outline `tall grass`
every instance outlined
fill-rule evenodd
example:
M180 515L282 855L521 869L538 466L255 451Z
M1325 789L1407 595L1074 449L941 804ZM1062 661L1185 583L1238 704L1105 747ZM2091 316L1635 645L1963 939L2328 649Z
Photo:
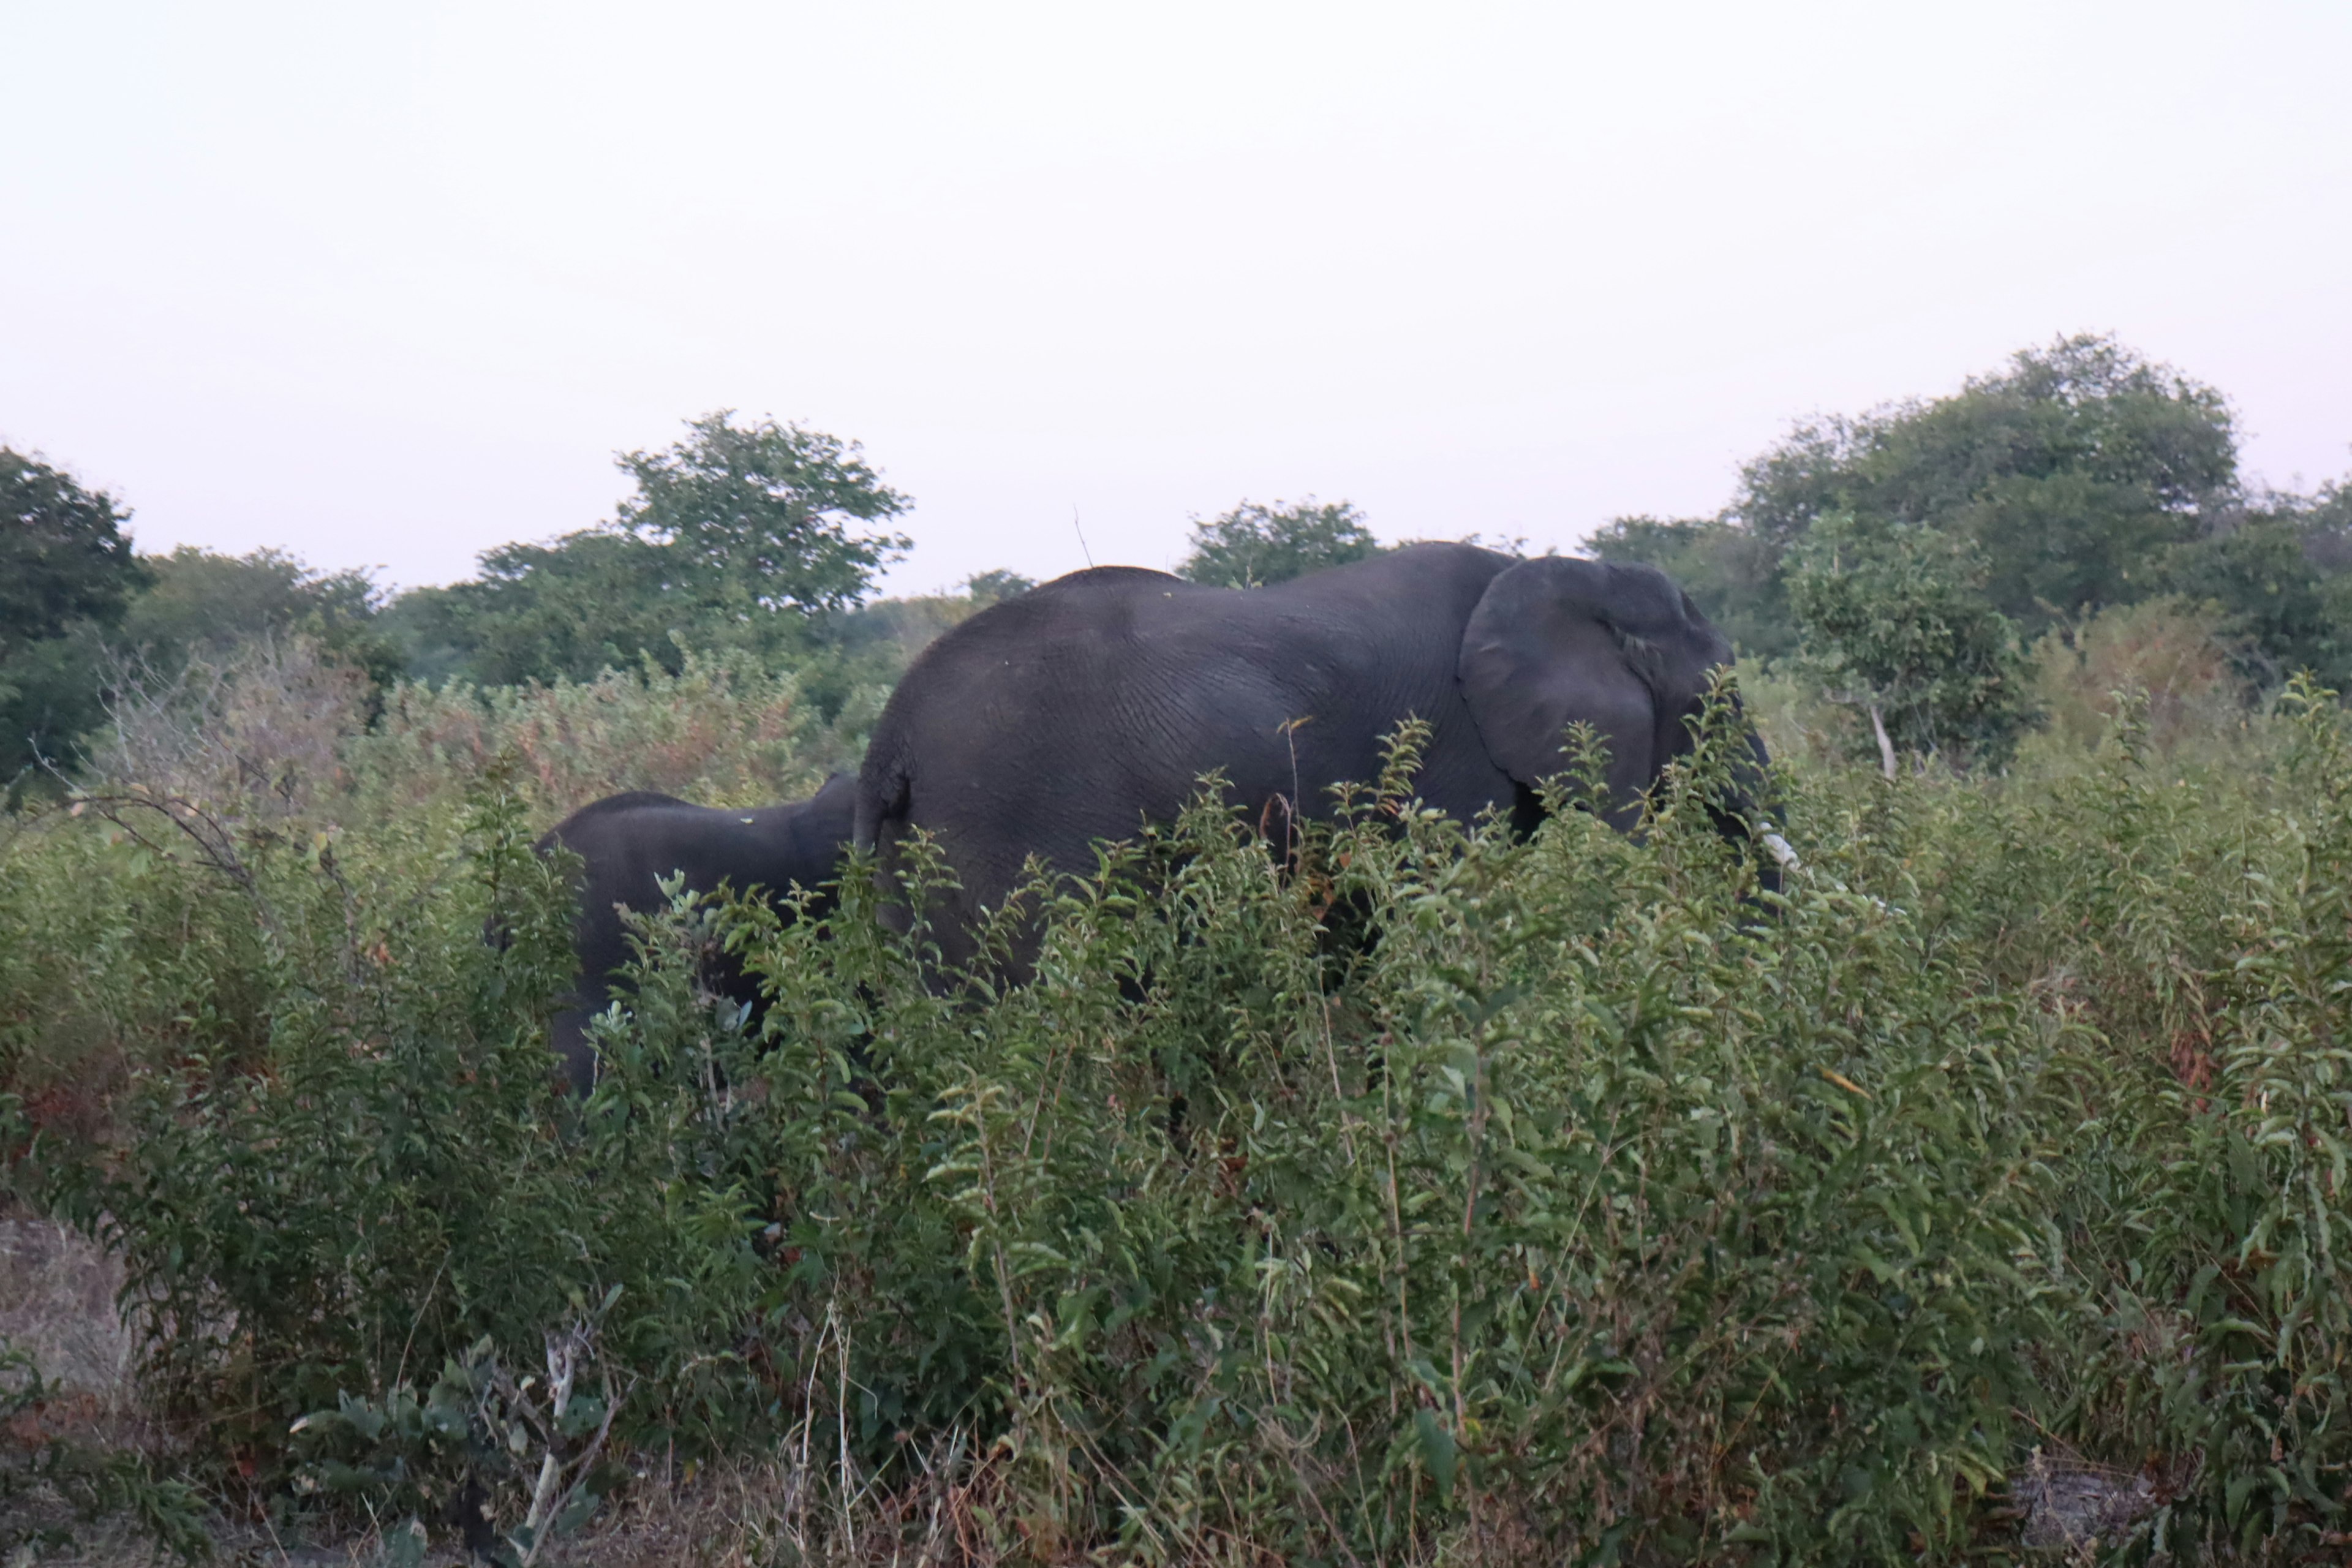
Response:
M759 804L810 795L830 772L855 765L864 736L887 691L878 688L852 689L830 722L802 697L799 679L738 651L686 655L683 670L672 677L651 664L635 672L607 671L593 681L541 687L398 686L386 700L381 720L347 747L356 803L363 816L379 816L426 800L448 801L492 760L509 756L517 767L517 786L534 807L559 816L608 795L634 789L656 790L714 804Z
M168 1468L289 1529L373 1519L393 1543L470 1537L518 1561L650 1490L764 1466L775 1483L734 1547L785 1560L1472 1562L1949 1561L2009 1551L2049 1521L2047 1467L2105 1468L2104 1551L2282 1558L2332 1549L2345 1506L2347 982L2352 945L2352 737L2332 700L2302 687L2231 752L2172 745L2127 699L2092 751L2032 750L2006 779L1882 778L1815 762L1789 772L1780 817L1807 864L1769 894L1702 809L1729 763L1717 740L1668 775L1633 838L1582 811L1575 775L1531 841L1420 811L1409 788L1417 739L1288 857L1206 802L1071 885L1032 885L995 934L1045 931L1030 984L942 985L927 932L887 933L863 865L822 920L681 904L643 928L638 1002L596 1026L611 1069L584 1104L559 1091L542 1031L567 965L559 876L526 846L574 790L641 763L657 713L595 724L596 697L517 698L497 754L438 696L342 747L335 819L121 791L15 827L0 855L0 1070L16 1189L119 1255ZM698 986L698 954L729 942L772 991L757 1026ZM708 787L770 753L759 713L675 752Z

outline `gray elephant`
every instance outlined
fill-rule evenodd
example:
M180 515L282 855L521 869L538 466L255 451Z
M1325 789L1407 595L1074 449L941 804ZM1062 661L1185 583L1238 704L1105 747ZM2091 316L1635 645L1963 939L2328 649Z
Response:
M574 943L580 965L572 994L554 1019L554 1045L578 1093L586 1094L595 1084L596 1058L585 1033L588 1021L624 991L613 977L630 957L622 908L647 914L664 907L659 879L682 871L688 890L709 893L725 883L737 890L763 889L777 907L794 887L815 889L833 880L853 828L855 782L839 773L806 801L744 810L701 807L654 792L632 792L600 800L573 814L538 841L542 855L560 844L582 857L581 902ZM705 972L714 990L740 1003L757 1003L757 985L722 954Z
M893 848L914 828L935 835L961 886L938 921L943 956L952 964L971 958L970 922L1016 887L1028 854L1065 874L1091 869L1094 841L1130 838L1143 821L1173 818L1205 773L1221 769L1253 821L1270 810L1329 811L1328 785L1378 777L1382 739L1415 715L1432 727L1417 785L1423 801L1464 821L1500 805L1524 832L1541 816L1534 784L1565 767L1563 729L1580 720L1608 742L1615 819L1629 824L1640 794L1693 741L1687 724L1732 648L1678 587L1654 567L1551 557L1526 561L1464 543L1423 543L1254 591L1208 587L1150 570L1110 566L1076 573L983 610L935 641L911 666L880 716L857 782L855 840L893 863ZM1718 819L1728 835L1748 834L1746 799L1727 802Z

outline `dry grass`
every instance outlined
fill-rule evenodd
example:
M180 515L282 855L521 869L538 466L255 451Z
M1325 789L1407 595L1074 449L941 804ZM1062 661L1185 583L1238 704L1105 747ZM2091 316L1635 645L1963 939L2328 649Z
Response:
M927 1456L915 1480L892 1489L863 1485L842 1498L823 1432L803 1431L790 1453L674 1475L656 1455L644 1458L635 1484L574 1536L551 1542L540 1562L566 1568L756 1568L789 1563L982 1565L1035 1559L1035 1526L1017 1519L997 1460L972 1463L961 1433ZM132 1380L134 1337L116 1310L121 1266L88 1239L51 1220L0 1217L0 1341L29 1352L54 1396L0 1436L0 1445L24 1455L58 1437L108 1448L142 1447L153 1440ZM5 1556L5 1567L142 1568L169 1562L124 1519L81 1524L50 1489L37 1487L0 1503L0 1543L46 1530L56 1531L45 1551L26 1543ZM388 1561L385 1526L360 1530L332 1540L289 1540L263 1524L215 1519L210 1531L218 1561L260 1568L362 1568ZM425 1565L469 1562L448 1528L436 1526Z
M52 1222L26 1217L0 1217L0 1344L30 1354L48 1394L0 1428L0 1463L13 1469L55 1441L115 1447L141 1440L141 1422L131 1375L132 1342L115 1308L121 1266L71 1230ZM20 1488L0 1485L0 1545L9 1545L8 1568L37 1562L137 1564L149 1561L148 1548L125 1527L75 1528L74 1511L52 1486L37 1483ZM51 1550L35 1557L37 1544L46 1542Z
M109 721L96 738L90 761L98 777L137 784L152 792L235 806L240 816L262 822L311 814L349 782L340 752L365 725L366 678L331 658L313 638L264 637L221 662L195 661L174 672L159 672L138 662L119 663L110 675Z
M552 819L612 793L644 788L709 804L750 804L805 796L834 769L854 764L857 746L835 727L824 726L803 701L794 678L768 672L745 656L689 656L682 674L607 671L592 682L487 689L402 685L391 694L379 724L344 747L343 760L354 773L353 798L344 808L362 819L436 800L454 800L494 757L511 754L534 800Z
M31 1353L44 1379L63 1392L90 1422L110 1429L136 1415L131 1373L133 1342L114 1307L121 1275L120 1264L68 1228L50 1221L22 1217L0 1219L0 1339Z
M2084 752L2093 750L2113 731L2114 692L2129 687L2147 693L2147 738L2156 753L2168 758L2185 744L2228 750L2242 746L2249 713L2243 680L2232 667L2230 644L2219 608L2168 597L2101 612L2062 636L2052 632L2033 647L2035 698L2045 712L2047 737Z

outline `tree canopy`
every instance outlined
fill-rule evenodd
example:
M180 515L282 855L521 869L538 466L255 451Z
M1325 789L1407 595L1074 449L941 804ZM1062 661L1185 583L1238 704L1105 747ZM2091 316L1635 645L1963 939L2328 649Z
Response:
M95 635L118 623L143 576L123 528L131 514L105 491L86 488L66 472L34 457L0 447L0 789L5 789L38 758L57 756L98 714L100 700Z
M984 605L1025 594L1037 586L1036 581L1018 573L1004 569L995 569L973 574L966 583L967 593L975 603Z
M2020 651L2042 636L2071 641L2102 609L2179 599L2224 646L2212 663L2270 690L2304 668L2341 689L2352 687L2352 489L2337 484L2304 496L2251 487L2239 473L2235 419L2221 394L2105 336L2074 336L2023 351L1948 395L1806 419L1743 467L1728 505L1712 517L1619 517L1589 544L1602 558L1646 561L1667 570L1748 657L1776 662L1870 720L1870 748L1962 761L1999 757L2028 720ZM608 520L554 538L486 550L472 580L385 597L364 571L318 572L281 550L233 557L191 548L133 560L122 507L41 460L0 448L0 779L40 755L62 756L101 710L108 649L128 650L163 670L226 656L254 635L301 631L383 687L396 677L496 685L579 679L649 664L677 673L688 652L741 652L793 670L805 701L827 716L885 688L918 647L964 615L1035 586L1017 572L980 572L957 592L869 605L878 574L910 547L888 524L911 506L854 443L809 427L719 411L691 420L670 446L615 454L631 490ZM1194 518L1180 574L1202 583L1252 589L1372 556L1382 549L1354 504L1308 496Z
M1295 505L1277 500L1270 506L1245 500L1211 521L1193 520L1190 553L1177 568L1177 574L1197 583L1234 587L1259 587L1288 580L1307 572L1366 559L1381 552L1361 512L1346 500L1324 504L1311 495Z
M174 669L193 658L220 659L256 637L299 633L317 638L329 656L364 670L378 687L402 674L400 652L376 626L382 595L365 568L317 572L292 552L268 547L236 557L183 544L165 555L142 557L146 584L130 600L112 639L158 668Z
M1789 595L1803 647L1799 665L1832 700L1852 707L1867 718L1886 776L1895 775L1899 752L1963 761L2000 759L2032 715L2023 680L2023 653L2011 623L1982 592L1988 571L1980 549L1969 538L1920 524L1840 512L1819 517L1791 551Z
M745 647L772 654L805 644L813 619L852 607L870 594L877 573L910 546L904 535L852 529L902 514L911 502L884 483L854 442L768 418L740 425L723 410L688 422L689 437L664 450L621 453L616 462L636 483L612 522L540 543L512 543L482 553L476 580L405 595L392 606L387 625L404 643L411 669L428 677L460 675L485 684L591 678L604 668L630 668L647 658L675 673L687 648Z
M1775 655L1794 651L1783 576L1787 554L1822 516L1841 512L1936 528L1974 540L1987 566L1983 591L2004 615L2031 631L2103 605L2132 602L2172 587L2173 550L2228 526L2239 498L2234 424L2220 393L2137 355L2108 336L2077 336L2017 353L2001 373L1969 379L1959 393L1937 400L1906 400L1861 415L1810 418L1742 469L1736 496L1719 518L1661 523L1647 518L1622 519L1595 535L1592 548L1606 557L1650 560L1684 578L1696 599L1751 652Z
M485 685L591 679L605 668L632 668L647 658L676 674L682 657L679 644L700 631L704 607L675 590L661 549L630 533L590 528L542 543L509 543L481 553L477 578L446 586L415 590L397 598L386 612L387 629L402 642L409 672L428 680L457 676Z
M65 471L9 448L0 447L0 634L23 643L57 637L79 622L110 624L119 619L131 594L142 579L123 527L131 515L104 491L86 489Z
M2238 498L2235 434L2230 410L2219 392L2144 360L2108 336L2080 336L2016 354L2003 373L1970 379L1958 395L1928 402L1906 401L1859 417L1808 421L1745 469L1730 517L1777 552L1786 552L1825 513L1847 511L1938 528L1974 540L1987 563L1986 593L2005 616L2032 630L2103 605L2128 603L2166 589L2168 551L2221 526Z
M2265 494L2212 531L2172 552L2168 578L2174 593L2219 606L2244 671L2263 687L2279 688L2295 670L2308 668L2338 690L2352 689L2352 489L2332 484L2313 497Z
M811 614L840 609L866 597L879 569L912 547L905 535L852 533L848 524L888 520L908 510L908 498L885 485L854 442L768 418L738 426L728 410L688 422L693 437L660 452L626 452L617 461L635 480L638 493L619 507L619 529L664 549L666 572L680 588L723 613L746 615L754 610Z
M1731 504L1712 519L1621 518L1593 536L1590 548L1605 558L1649 561L1671 573L1748 656L1782 659L1801 653L1823 668L1820 591L1811 620L1792 600L1793 577L1807 541L1831 517L1856 520L1849 527L1927 530L1968 550L1973 593L2024 639L2055 629L2062 637L2095 611L2175 595L2216 605L2249 673L2273 687L2301 667L2340 687L2351 679L2352 504L2334 487L2313 498L2249 493L2239 474L2235 419L2220 392L2137 353L2110 336L2084 335L2020 352L1998 373L1971 378L1953 395L1806 420L1743 468Z

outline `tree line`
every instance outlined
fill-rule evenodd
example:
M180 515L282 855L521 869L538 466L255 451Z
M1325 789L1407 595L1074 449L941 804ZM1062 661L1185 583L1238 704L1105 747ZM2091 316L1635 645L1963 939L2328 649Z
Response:
M1619 518L1590 540L1594 554L1664 567L1750 658L1783 663L1824 695L1865 715L1881 752L1999 757L2035 717L2021 668L2030 642L2048 635L2064 639L2097 612L2170 596L2210 607L2250 689L2273 691L2300 668L2343 690L2352 672L2352 489L2334 482L2307 496L2270 489L2241 472L2235 417L2222 394L2103 336L2084 334L2015 353L2006 366L1938 400L1906 400L1857 416L1808 419L1742 468L1732 500L1711 518Z
M686 436L667 447L618 455L634 485L611 519L545 542L502 544L481 553L474 578L387 595L363 569L318 571L282 549L233 556L186 545L155 556L132 553L128 507L37 457L0 448L0 786L71 760L77 741L104 716L110 682L175 675L199 660L217 663L257 637L306 635L383 690L397 680L497 686L589 680L609 668L680 671L688 654L744 650L801 675L803 693L824 712L861 682L890 679L919 643L963 614L1034 585L1005 569L978 573L941 600L875 601L877 576L911 545L888 525L911 507L853 443L805 426L717 412L688 422ZM1370 553L1379 547L1354 507L1309 500L1297 505L1246 503L1197 526L1183 574L1205 582L1253 586Z
M2235 417L2222 395L2105 336L2078 336L2024 352L1949 396L1805 420L1742 468L1731 501L1713 517L1614 519L1587 542L1592 554L1664 568L1751 660L1794 674L1826 700L1851 707L1890 770L1898 753L1996 762L2035 717L2022 669L2033 638L2068 636L2097 612L2172 595L2210 607L2251 690L2274 689L2301 668L2342 689L2352 670L2352 489L2337 482L2305 496L2266 489L2241 473ZM609 520L547 541L491 548L470 580L386 595L363 570L315 571L289 552L132 553L121 502L36 457L0 448L0 779L24 780L42 759L68 760L126 669L173 671L261 635L305 634L384 689L398 679L498 685L590 679L607 668L679 669L688 652L742 649L798 672L820 709L862 681L891 679L915 642L974 608L1033 585L1009 570L978 574L943 601L875 601L877 576L911 546L891 525L912 506L852 442L802 426L719 412L695 419L670 447L618 455L633 489ZM1194 524L1180 574L1205 583L1257 587L1381 550L1359 508L1308 497L1302 502L1248 502Z

